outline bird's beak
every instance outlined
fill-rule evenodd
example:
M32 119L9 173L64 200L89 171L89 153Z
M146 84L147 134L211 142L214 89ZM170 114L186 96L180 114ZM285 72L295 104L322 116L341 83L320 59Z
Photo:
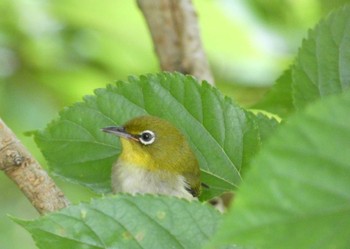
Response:
M118 136L124 138L133 140L138 141L138 140L134 135L130 134L129 133L125 131L124 127L120 127L110 126L111 127L107 127L100 129L103 131L107 133L110 133Z

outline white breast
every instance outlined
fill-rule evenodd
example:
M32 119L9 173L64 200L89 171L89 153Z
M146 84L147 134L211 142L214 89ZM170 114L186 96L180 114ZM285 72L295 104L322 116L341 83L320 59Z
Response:
M183 176L179 175L175 176L172 174L163 171L163 172L148 171L147 169L133 165L127 165L118 161L113 167L112 172L112 188L114 193L125 192L133 194L140 193L147 193L167 195L175 196L184 198L189 199L194 199L194 197L186 190L187 184Z

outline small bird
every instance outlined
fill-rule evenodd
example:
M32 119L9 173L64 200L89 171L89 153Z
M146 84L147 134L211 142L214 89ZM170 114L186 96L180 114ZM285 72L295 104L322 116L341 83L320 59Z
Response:
M176 127L167 121L157 117L147 115L134 118L121 127L112 126L101 129L105 132L121 137L122 151L117 161L113 166L112 171L112 189L114 193L123 192L134 193L148 193L168 195L191 199L198 196L201 190L200 173L198 162L186 139Z

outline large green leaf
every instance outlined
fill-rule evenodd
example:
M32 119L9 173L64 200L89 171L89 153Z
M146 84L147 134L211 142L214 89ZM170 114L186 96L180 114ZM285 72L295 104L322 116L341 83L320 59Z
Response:
M339 93L349 88L350 84L350 75L349 71L350 65L350 5L349 5L331 13L328 18L320 22L314 29L309 32L307 39L303 42L291 71L287 70L285 74L278 80L276 84L261 102L256 107L268 110L283 117L296 109L301 109L307 104L318 99L334 94Z
M350 87L350 74L349 70L350 66L350 5L332 13L325 21L321 21L314 30L309 33L308 39L304 41L298 55L293 72L293 91L294 101L296 108L301 108L311 101L336 93L338 93Z
M236 243L263 249L295 249L350 248L350 124L350 90L341 95L332 96L309 106L303 111L292 117L269 141L252 163L252 170L247 173L245 180L237 194L233 208L228 214L215 240L216 245Z
M211 187L205 190L202 198L206 199L226 191L234 189L241 181L241 169L247 165L250 159L259 148L261 143L260 133L269 133L273 130L273 126L261 126L260 122L261 118L246 112L226 98L216 89L205 83L201 85L192 77L179 74L162 73L162 74L128 78L130 82L119 82L104 89L95 90L95 96L89 96L85 98L83 103L78 103L60 113L59 119L53 122L44 130L36 133L36 141L49 163L51 169L54 173L76 182L88 186L98 192L110 190L110 171L113 163L117 158L121 150L119 140L114 137L99 131L103 127L113 125L121 125L133 117L147 113L165 118L181 129L188 139L199 161L202 172L202 180ZM263 122L273 122L267 119Z
M141 196L120 195L111 197L93 200L90 204L80 204L76 206L71 206L56 213L51 213L33 221L14 220L30 232L39 248L76 248L92 249L103 248L140 248L144 249L171 248L191 249L200 248L214 233L221 219L221 214L210 206L197 201L189 202L185 200L172 197L147 195Z

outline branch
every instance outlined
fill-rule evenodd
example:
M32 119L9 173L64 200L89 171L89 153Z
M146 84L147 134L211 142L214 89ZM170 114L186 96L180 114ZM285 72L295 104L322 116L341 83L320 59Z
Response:
M151 33L156 52L158 56L162 70L167 71L178 71L187 74L191 74L201 80L206 80L213 85L213 77L210 70L208 62L202 47L196 14L192 4L191 0L136 0L146 20Z
M14 181L40 214L54 211L65 207L69 205L69 201L65 197L61 190L57 187L53 181L26 149L15 136L11 130L10 130L0 118L0 169L4 171L7 176Z

